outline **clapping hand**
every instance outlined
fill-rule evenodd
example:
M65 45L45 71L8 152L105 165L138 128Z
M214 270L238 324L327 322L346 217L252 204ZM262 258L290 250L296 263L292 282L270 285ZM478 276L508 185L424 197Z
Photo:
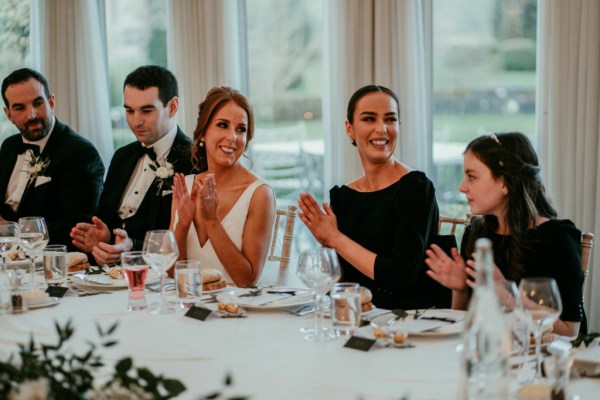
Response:
M190 194L188 190L184 175L180 173L176 173L174 177L173 194L173 199L178 215L180 223L184 226L189 227L195 215L196 211L198 192L198 186L194 184Z
M99 265L112 265L120 263L122 253L131 250L133 247L133 243L125 230L116 228L113 232L115 235L115 244L113 245L105 242L101 242L96 246L93 247L92 254Z
M427 273L430 277L449 289L462 291L466 289L469 274L467 265L455 247L451 248L451 258L438 246L433 243L430 248L425 252L427 257L425 261L429 269Z
M91 253L93 248L102 242L110 242L110 232L108 227L99 217L92 217L92 224L86 223L79 223L71 230L70 235L74 246L87 253Z
M309 193L302 193L299 198L298 203L302 212L297 214L311 232L318 242L325 246L331 247L335 237L340 234L337 225L337 218L327 203L323 203L323 209L321 209L315 199Z
M217 219L218 196L214 174L208 173L205 178L203 183L201 179L197 179L198 190L199 196L198 195L201 215L203 220L212 220Z

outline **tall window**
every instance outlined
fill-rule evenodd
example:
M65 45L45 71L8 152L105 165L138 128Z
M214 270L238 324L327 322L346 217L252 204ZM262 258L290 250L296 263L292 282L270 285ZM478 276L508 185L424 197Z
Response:
M29 2L20 0L0 0L0 35L0 81L14 70L29 65L29 25L30 21L29 12ZM17 130L14 126L7 118L4 112L0 112L0 142L12 134L17 133Z
M492 132L519 131L528 135L535 142L536 20L536 0L433 0L433 27L434 113L433 117L434 137L434 176L442 214L456 216L463 215L469 210L464 198L457 190L462 178L462 153L467 143L479 135Z
M255 140L252 145L252 160L257 173L272 184L279 202L287 203L295 201L299 191L309 191L320 196L323 189L323 141L321 107L322 97L322 28L323 22L322 1L306 0L247 0L247 32L250 97L255 111L256 127Z
M106 0L106 23L110 88L111 117L113 129L113 138L116 149L136 139L128 127L123 106L123 83L127 74L142 65L151 64L167 67L166 32L166 0L130 0L126 1L112 0Z

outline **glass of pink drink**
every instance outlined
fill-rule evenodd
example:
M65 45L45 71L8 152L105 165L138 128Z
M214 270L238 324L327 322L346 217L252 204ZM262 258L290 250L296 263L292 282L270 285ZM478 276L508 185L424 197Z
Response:
M124 252L121 257L121 264L128 284L129 298L128 310L133 311L142 310L147 308L147 304L145 294L145 286L149 268L149 266L143 257L144 252L140 251L134 251L130 252Z

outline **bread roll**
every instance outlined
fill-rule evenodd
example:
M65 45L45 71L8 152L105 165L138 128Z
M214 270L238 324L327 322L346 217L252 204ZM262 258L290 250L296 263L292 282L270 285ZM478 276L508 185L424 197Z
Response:
M209 283L217 282L224 278L221 272L215 269L211 268L205 268L207 269L202 269L202 280L204 284Z
M215 282L204 283L203 286L203 291L212 291L224 288L227 286L225 279L222 279Z
M90 267L88 262L88 258L86 254L81 252L68 252L67 255L69 272L78 272Z
M367 288L361 285L360 289L361 305L362 313L370 311L373 309L372 299L372 295L371 291Z

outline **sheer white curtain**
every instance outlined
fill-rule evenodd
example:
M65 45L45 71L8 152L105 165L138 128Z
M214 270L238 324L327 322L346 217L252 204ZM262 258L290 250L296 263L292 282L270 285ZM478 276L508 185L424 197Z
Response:
M180 107L178 114L179 125L189 136L193 136L200 102L204 99L208 90L214 86L227 85L244 92L242 85L242 75L245 70L245 47L243 39L245 34L245 18L242 0L225 0L221 1L205 0L190 1L168 0L168 58L170 68L179 81Z
M392 0L333 0L325 2L325 70L324 107L325 147L328 156L325 160L325 188L346 183L362 175L362 169L356 149L350 143L344 132L344 124L347 101L355 90L367 84L380 84L393 90L400 96L400 117L402 122L399 143L396 154L399 160L415 168L428 171L431 164L431 136L427 113L430 102L430 93L427 89L430 71L427 54L430 44L426 43L424 8L429 1L408 0L399 2Z
M543 178L561 217L572 219L582 231L591 231L596 234L596 244L600 237L600 144L600 1L574 0L567 2L551 0L539 2L538 15L538 76L537 117ZM596 246L596 250L592 252L592 263L586 299L590 329L600 330L600 265L598 253L600 246Z
M34 64L45 75L56 98L55 109L57 117L94 143L106 166L110 161L114 150L110 114L108 77L104 33L104 1L54 0L50 2L42 0L33 0L32 5L32 26L31 39Z

